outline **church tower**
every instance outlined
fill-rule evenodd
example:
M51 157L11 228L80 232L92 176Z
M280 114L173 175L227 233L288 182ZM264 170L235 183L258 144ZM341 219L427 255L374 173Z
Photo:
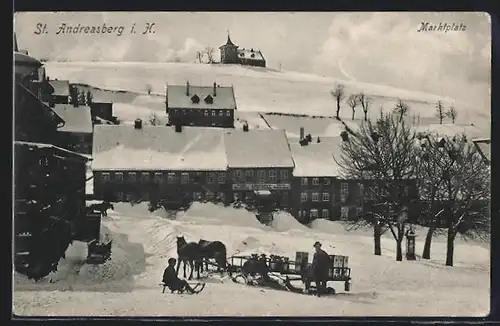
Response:
M229 31L228 34L227 43L219 47L220 51L220 56L222 65L223 64L234 64L238 63L238 59L237 52L238 46L233 43L230 38Z

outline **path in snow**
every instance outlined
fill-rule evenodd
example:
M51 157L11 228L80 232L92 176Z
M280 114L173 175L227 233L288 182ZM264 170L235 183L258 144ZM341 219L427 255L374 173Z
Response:
M445 241L433 242L433 261L412 261L394 262L395 243L387 234L382 238L383 256L373 256L370 230L349 233L336 222L317 220L309 230L285 214L280 214L272 227L261 226L252 214L243 209L225 208L217 205L196 203L186 212L173 219L160 210L153 213L148 212L145 204L134 205L118 203L103 223L115 239L112 260L102 266L83 266L78 273L61 271L60 279L53 283L32 284L15 274L14 311L19 314L66 315L193 315L343 315L486 315L489 307L489 250L478 245L460 243L456 245L456 267L444 267ZM294 257L295 251L307 251L312 254L312 244L317 240L322 242L327 253L349 255L349 264L352 269L353 285L352 293L338 295L332 299L322 299L286 292L267 290L234 284L226 279L212 279L202 293L192 297L162 294L158 284L168 258L176 255L175 241L177 235L184 235L189 242L201 239L224 241L230 254L239 251L247 254L257 252L280 254ZM424 234L419 234L416 250L421 250ZM336 290L343 292L343 283L334 283ZM186 310L187 299L190 309Z

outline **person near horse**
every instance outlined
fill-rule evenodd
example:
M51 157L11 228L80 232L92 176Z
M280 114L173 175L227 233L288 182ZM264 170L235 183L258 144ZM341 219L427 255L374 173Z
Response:
M313 258L312 266L314 278L316 285L317 291L317 295L319 296L326 291L326 287L328 278L328 273L331 261L330 257L325 251L321 249L321 243L317 240L314 245L315 251Z
M177 260L174 258L170 258L168 261L168 265L164 272L162 282L172 291L178 291L181 293L187 291L190 293L195 293L195 290L190 286L186 280L179 279L176 272L175 267Z

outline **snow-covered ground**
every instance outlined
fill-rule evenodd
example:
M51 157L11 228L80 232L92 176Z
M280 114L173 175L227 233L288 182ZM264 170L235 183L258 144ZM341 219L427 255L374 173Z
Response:
M188 79L191 84L210 85L215 81L221 85L233 85L239 111L256 112L272 112L332 116L335 112L335 103L329 92L336 83L344 83L348 94L363 91L372 98L372 102L369 117L377 117L382 106L386 110L392 110L398 98L403 99L410 107L409 115L419 115L422 120L431 119L435 124L435 102L441 100L446 108L453 103L458 112L457 123L471 123L484 129L488 137L490 125L490 108L475 107L435 95L412 91L386 86L338 79L288 71L279 71L257 67L248 67L236 65L216 65L173 63L146 63L66 62L46 62L45 67L50 78L67 79L74 83L82 83L109 90L121 90L145 94L130 102L128 95L125 107L116 100L120 94L113 94L117 115L122 121L138 117L148 117L153 111L165 117L164 104L165 85L170 84L185 84ZM288 119L284 122L279 120L286 117L274 117L274 124L289 131L296 132L296 123ZM340 118L351 119L352 110L343 103ZM317 129L325 129L324 123L316 119ZM357 108L356 118L362 118L361 108ZM146 95L149 88L153 91L150 97Z
M233 315L246 316L310 316L314 315L343 316L413 316L434 315L475 316L486 315L489 310L489 267L490 253L488 244L468 243L457 240L454 267L444 267L445 240L436 236L432 248L432 261L394 261L395 245L389 233L382 238L383 256L374 256L370 229L347 232L341 223L317 219L308 229L286 213L278 213L271 227L261 225L253 214L243 209L228 208L208 203L194 203L190 209L174 218L163 211L149 213L145 204L132 205L117 202L108 217L103 219L103 232L114 238L112 260L97 266L82 265L81 261L85 254L85 246L77 242L69 248L65 259L61 260L58 272L36 284L17 274L14 275L14 313L19 315L68 316L209 316ZM224 277L215 276L206 280L207 284L203 292L195 296L161 293L159 282L168 257L176 256L175 241L181 234L189 241L197 241L201 238L209 240L221 240L226 244L229 256L235 253L273 253L294 257L296 251L313 251L312 244L318 239L328 253L349 256L349 264L352 269L352 292L343 293L343 283L331 283L340 294L329 298L321 298L236 284ZM421 251L426 229L418 229L417 252Z

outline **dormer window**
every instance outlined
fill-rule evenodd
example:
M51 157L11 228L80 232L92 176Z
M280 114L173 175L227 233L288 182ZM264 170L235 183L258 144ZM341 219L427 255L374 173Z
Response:
M192 103L195 103L196 104L200 102L200 99L196 94L191 97Z
M205 102L205 103L209 104L213 104L213 97L211 95L207 95L204 100Z
M242 57L244 56L244 53L242 53L238 54Z
M251 55L252 58L256 56L255 55L253 52Z

